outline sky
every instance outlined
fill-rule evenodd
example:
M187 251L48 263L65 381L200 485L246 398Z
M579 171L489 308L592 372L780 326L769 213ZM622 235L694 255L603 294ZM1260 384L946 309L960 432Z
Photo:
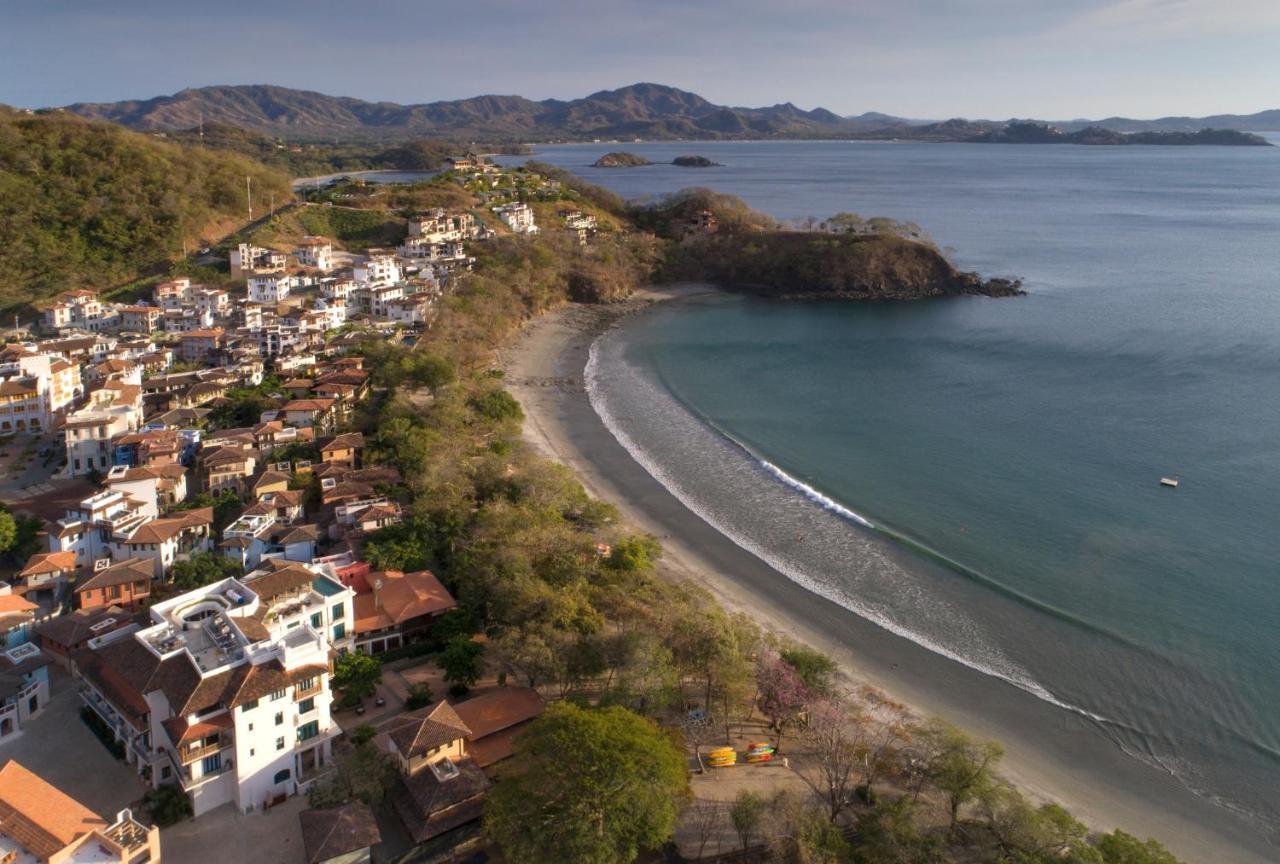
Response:
M644 80L688 89L718 103L753 107L785 102L849 115L872 110L921 119L1029 117L1055 119L1247 113L1280 106L1280 0L646 0L468 0L460 3L431 0L164 0L0 0L0 102L25 107L149 98L203 85L267 83L377 101L416 103L493 93L567 99Z

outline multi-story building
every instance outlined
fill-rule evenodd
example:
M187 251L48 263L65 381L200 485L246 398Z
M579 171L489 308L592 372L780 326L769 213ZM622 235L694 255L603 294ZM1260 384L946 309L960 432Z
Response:
M134 305L121 308L120 326L123 331L148 334L158 330L163 321L164 310L158 307L151 306Z
M21 732L31 718L43 710L50 699L48 669L48 657L33 643L24 641L7 647L0 645L0 743L6 742ZM13 595L6 595L17 600L22 600ZM4 822L0 821L1 831Z
M325 272L333 269L334 264L332 243L324 237L306 236L299 242L299 246L295 251L295 256L302 265L315 268Z
M193 286L189 278L184 277L157 284L153 290L153 298L155 305L163 309L180 309L193 301L195 293L201 286Z
M230 308L230 297L227 291L220 289L213 289L203 288L195 293L194 302L196 309L202 313L207 313L212 320L219 320L227 316Z
M225 337L224 331L220 328L194 330L186 333L180 338L180 350L179 355L185 362L203 362L207 361L222 348Z
M30 353L25 350L11 360L0 365L0 434L44 431L49 429L83 393L80 364L51 353Z
M477 230L474 216L469 212L451 213L442 209L434 209L423 215L408 219L408 236L412 238L422 238L425 242L430 244L464 240L474 238Z
M529 205L522 202L513 203L493 208L497 216L516 234L535 234L539 230L535 223L533 210Z
M370 249L367 258L354 267L354 278L356 282L376 287L393 285L401 281L402 276L399 264L394 254L383 250Z
M63 294L45 313L44 320L47 327L56 330L75 328L92 331L103 330L106 309L94 291L78 290Z
M297 279L295 275L282 271L254 271L248 277L247 281L248 299L250 303L274 305L279 303L286 299L296 285Z
M230 251L230 274L232 279L238 279L243 277L251 271L283 271L287 265L287 256L279 252L246 243L242 243Z
M77 864L91 862L98 864L156 864L162 860L159 827L149 827L134 819L129 809L119 811L114 822L109 822L13 760L8 760L0 770L0 810L5 814L0 826L0 860L14 864L45 862L52 864Z
M89 404L67 416L64 429L68 476L79 476L96 470L105 473L113 463L112 439L119 435L137 430L141 424L142 414L141 387L112 381L110 386L91 392Z
M84 704L99 714L125 746L127 759L154 785L176 782L190 796L196 817L229 801L243 812L258 810L306 789L332 760L332 739L342 731L331 717L330 652L349 650L347 624L353 619L352 591L334 577L296 562L276 562L242 579L230 578L151 606L151 626L132 633L119 631L98 641L79 661Z
M152 561L142 558L135 558L112 564L108 558L95 562L95 570L77 581L75 590L77 608L91 610L115 606L130 610L138 609L148 601L154 573Z

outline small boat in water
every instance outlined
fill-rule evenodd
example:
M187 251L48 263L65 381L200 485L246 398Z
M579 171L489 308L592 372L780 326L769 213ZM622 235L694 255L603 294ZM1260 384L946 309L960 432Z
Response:
M1179 485L1179 479L1175 477L1162 477L1160 480L1160 485L1172 488L1177 488Z

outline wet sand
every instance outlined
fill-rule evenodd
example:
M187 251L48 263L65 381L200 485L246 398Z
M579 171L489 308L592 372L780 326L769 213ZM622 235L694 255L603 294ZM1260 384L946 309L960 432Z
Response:
M1001 773L1036 798L1058 801L1096 830L1119 828L1141 837L1155 837L1181 858L1196 864L1263 864L1280 860L1280 850L1234 815L1194 795L1171 776L1126 755L1088 719L1049 704L1005 682L960 665L896 635L799 586L739 546L687 509L630 456L593 412L582 382L590 343L622 315L665 300L713 290L704 286L674 286L643 292L627 303L609 307L567 306L536 319L504 356L508 382L526 411L525 436L541 453L571 467L592 494L616 504L628 522L663 539L665 571L705 586L728 608L747 612L764 625L803 640L831 654L852 679L875 685L924 714L940 714L975 735L1000 741L1007 750Z

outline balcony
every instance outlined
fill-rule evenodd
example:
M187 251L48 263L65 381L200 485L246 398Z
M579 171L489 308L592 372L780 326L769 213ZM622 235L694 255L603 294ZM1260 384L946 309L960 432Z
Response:
M181 749L181 759L183 764L187 765L213 754L230 748L234 742L229 738L223 738L216 742L200 745L196 747L185 747Z
M294 698L295 703L303 700L320 694L324 688L317 675L317 680L315 684L305 689L295 689Z

